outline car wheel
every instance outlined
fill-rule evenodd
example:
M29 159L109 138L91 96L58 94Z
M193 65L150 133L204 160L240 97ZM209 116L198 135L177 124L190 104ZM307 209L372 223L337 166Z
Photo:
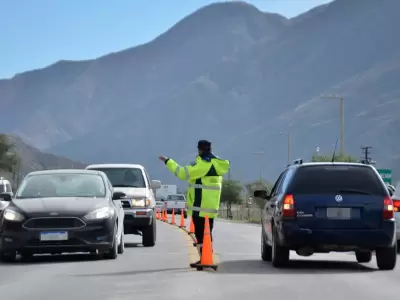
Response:
M155 246L156 236L156 222L153 221L151 225L151 226L148 227L143 229L142 232L143 236L142 237L142 243L144 247L151 247Z
M392 270L395 268L397 260L397 243L393 244L395 245L389 247L376 249L376 257L378 268L381 270Z
M277 268L286 265L289 260L289 249L278 245L278 241L277 234L275 229L273 229L272 242L272 253L271 257L272 265Z
M372 252L370 251L356 251L355 253L357 261L357 262L362 263L367 263L371 261L372 257Z
M118 247L117 236L117 231L116 227L118 226L115 226L113 238L113 245L111 249L105 253L104 257L107 259L116 259L118 255Z
M120 239L120 244L118 246L118 254L123 254L124 252L124 231L122 228L122 231Z
M16 259L16 251L6 252L1 251L0 254L0 260L4 262L14 262Z
M263 231L261 231L261 257L263 261L271 261L272 257L272 250L271 246L270 246L266 243L265 238Z

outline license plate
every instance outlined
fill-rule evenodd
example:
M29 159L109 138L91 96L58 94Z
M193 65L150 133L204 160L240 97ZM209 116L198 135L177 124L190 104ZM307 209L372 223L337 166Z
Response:
M327 208L327 218L334 219L350 219L351 217L351 208L344 208L337 207L333 208Z
M40 236L40 240L43 241L61 241L68 240L68 232L41 232Z

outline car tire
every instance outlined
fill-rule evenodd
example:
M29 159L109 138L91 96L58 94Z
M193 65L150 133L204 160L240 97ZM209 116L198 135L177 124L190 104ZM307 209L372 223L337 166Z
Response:
M288 248L278 245L277 231L273 228L271 256L272 265L276 268L282 267L286 265L288 263L289 259L290 252Z
M272 257L272 250L271 246L268 245L265 240L265 236L262 230L261 235L261 257L263 261L271 261Z
M105 253L104 257L107 259L116 259L118 255L118 244L116 235L117 233L117 227L115 224L115 227L113 237L113 244L112 248Z
M14 262L16 259L16 251L6 252L1 251L0 254L0 260L3 262Z
M124 229L122 229L122 231L120 239L120 244L118 246L118 254L123 254L124 252Z
M362 263L369 263L372 259L372 252L370 251L356 251L355 253L357 261L357 262Z
M378 267L381 270L392 270L396 267L397 257L397 243L393 244L395 245L389 247L376 249L376 259Z
M153 220L152 224L148 227L143 229L142 232L143 236L142 237L142 243L144 247L151 247L155 246L156 238L156 222Z

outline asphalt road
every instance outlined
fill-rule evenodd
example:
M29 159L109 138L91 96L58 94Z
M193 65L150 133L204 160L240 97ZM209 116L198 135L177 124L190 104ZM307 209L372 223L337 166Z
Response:
M0 265L0 299L20 300L33 299L115 300L132 299L172 299L177 300L208 299L249 299L253 298L288 299L326 300L333 299L399 299L400 289L398 284L400 267L393 271L378 271L375 262L361 265L355 262L355 256L348 254L317 255L307 258L301 258L292 253L290 257L294 260L289 267L281 270L274 269L267 263L260 260L260 227L253 225L218 221L214 230L215 244L215 258L219 265L218 272L208 271L198 272L188 267L189 260L196 260L196 251L189 236L176 227L158 221L158 232L157 243L154 248L143 248L139 243L140 237L126 236L126 252L115 260L100 260L86 255L50 256L36 257L32 261Z

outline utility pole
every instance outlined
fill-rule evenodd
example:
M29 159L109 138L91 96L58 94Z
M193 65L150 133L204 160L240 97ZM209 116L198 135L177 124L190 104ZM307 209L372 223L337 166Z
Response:
M371 151L372 147L370 146L362 146L361 149L363 154L363 158L362 158L361 162L365 164L371 164L373 162L371 157L370 156Z
M260 155L261 159L260 164L260 169L259 180L262 181L262 156L266 154L265 153L263 149L261 149L261 150L257 152L253 152L253 154L258 155Z
M321 95L320 99L328 99L339 100L340 102L340 156L344 157L344 98L343 96L331 95Z
M287 136L287 164L289 165L291 162L291 132L289 131L285 132L280 132L280 134L282 134L283 136L283 134Z

